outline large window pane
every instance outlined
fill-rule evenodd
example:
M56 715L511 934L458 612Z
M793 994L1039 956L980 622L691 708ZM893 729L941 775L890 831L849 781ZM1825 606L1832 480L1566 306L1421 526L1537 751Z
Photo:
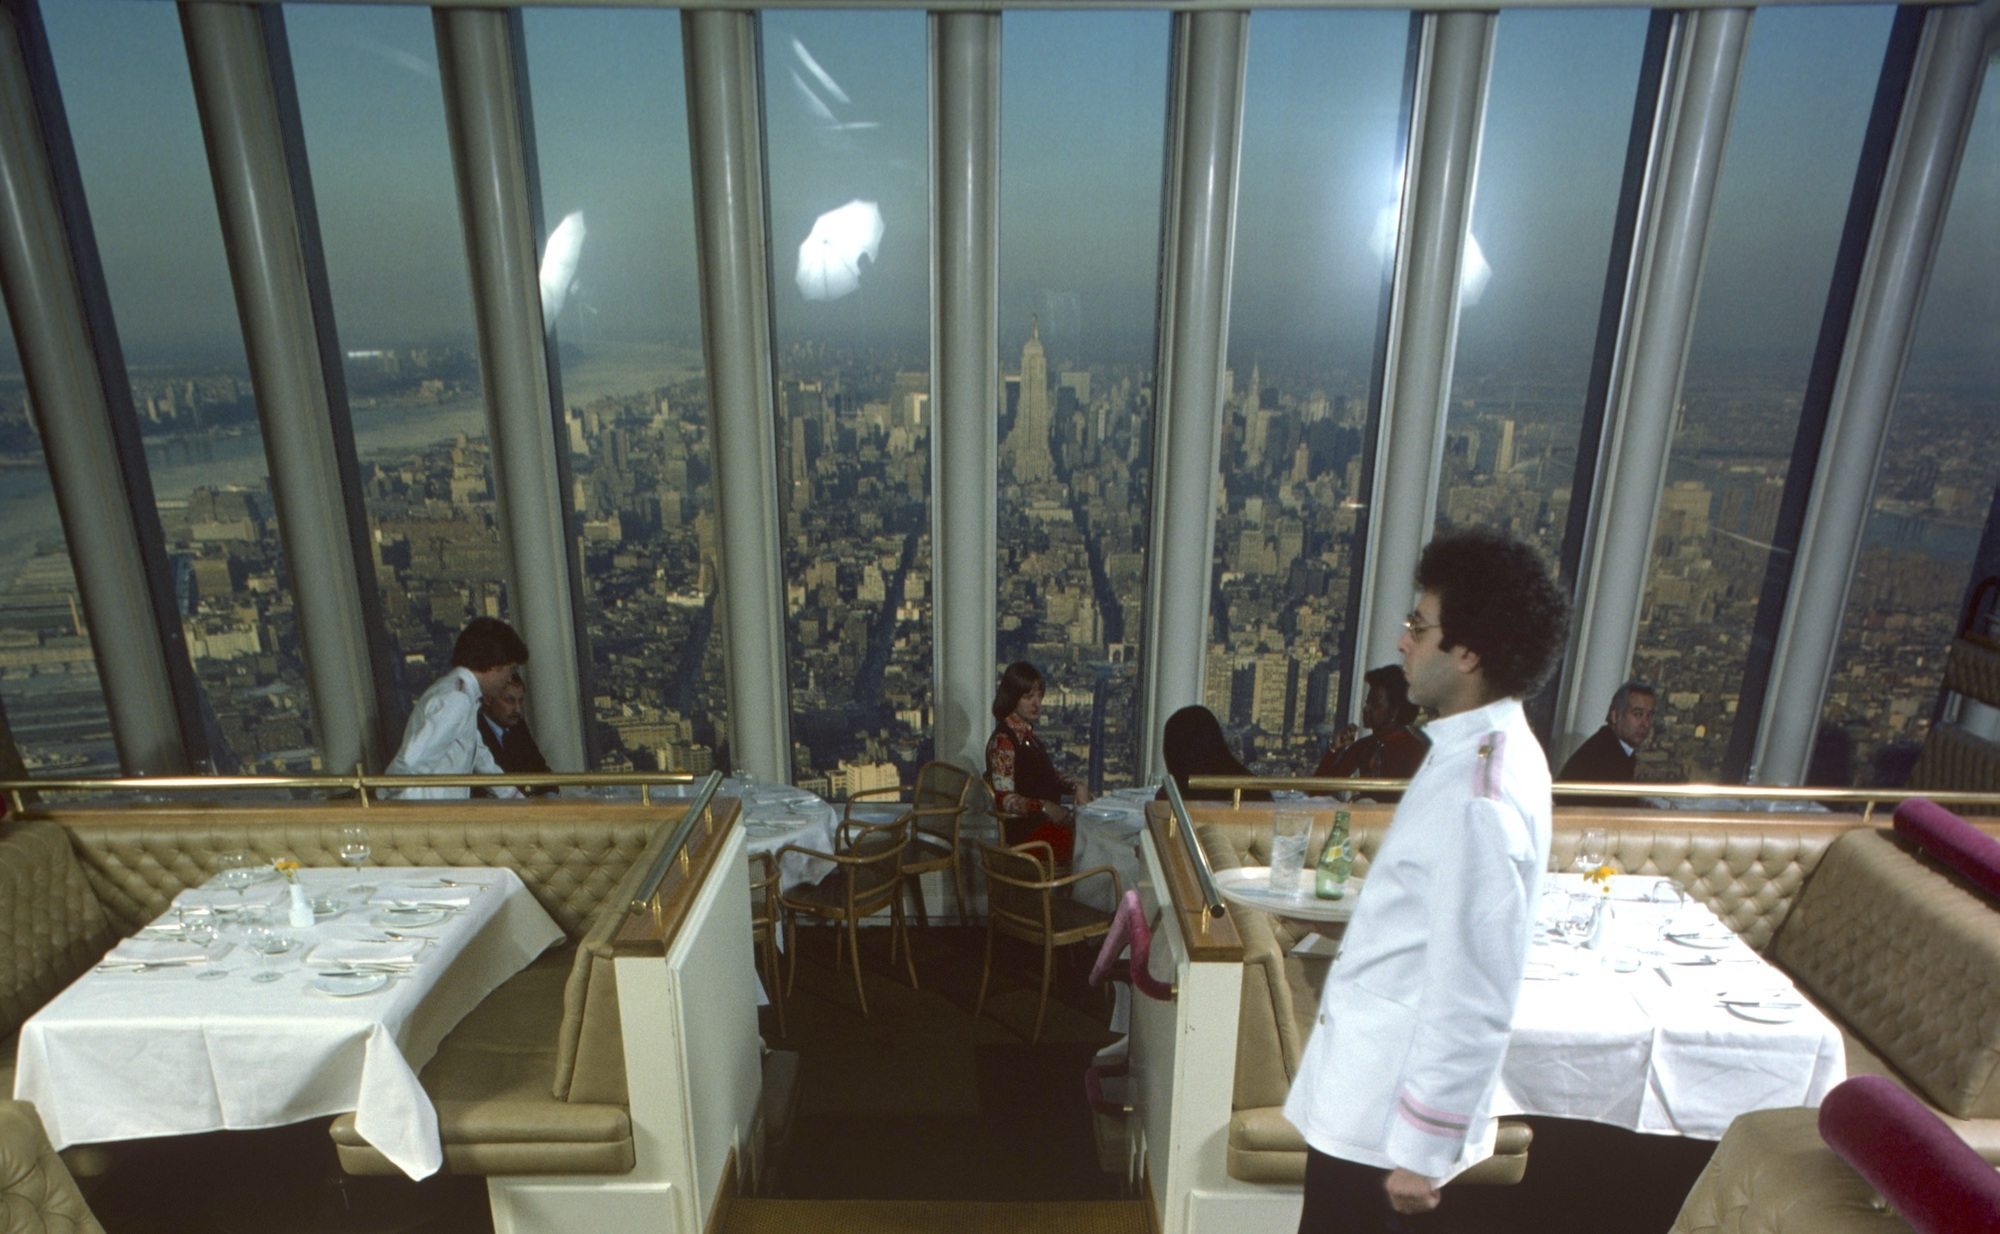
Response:
M177 14L171 5L137 5L111 0L78 0L42 8L141 426L191 659L203 691L211 752L217 770L280 771L317 768L304 668L261 439Z
M1406 14L1378 12L1306 13L1256 12L1250 26L1225 428L1222 445L1205 700L1252 769L1277 774L1309 772L1340 714L1338 667L1356 561L1363 442L1384 272L1391 258L1397 205L1404 63L1411 21Z
M0 477L0 647L0 696L13 742L31 774L117 774L119 765L88 632L83 625L75 581L42 449L35 409L30 405L5 305L0 306Z
M780 11L763 15L774 312L779 375L779 457L795 779L833 797L909 779L931 751L931 617L928 488L929 434L929 250L927 180L927 33L922 13Z
M707 393L702 353L679 21L670 11L530 9L524 16L546 230L542 254L564 395L574 496L582 521L586 616L593 658L600 767L700 771L711 769L726 711L715 584L716 570Z
M467 276L430 13L421 8L302 5L286 9L286 18L333 302L342 346L363 489L387 628L400 653L401 688L413 695L446 669L455 635L473 615L507 616L487 435Z
M1759 9L1751 32L1713 223L1671 462L1659 512L1633 671L1663 689L1653 744L1641 756L1640 778L1714 780L1722 771L1805 388L1892 14L1890 8L1774 8Z
M1049 684L1038 728L1065 772L1099 788L1131 783L1137 773L1137 687L1147 535L1163 139L1171 20L1165 13L1010 13L1003 20L1000 227L1000 339L1004 388L999 414L999 659L1033 661Z
M1473 247L1466 260L1440 494L1439 518L1449 525L1499 527L1539 547L1552 561L1560 556L1636 88L1648 22L1646 12L1524 11L1499 16L1472 222Z
M1928 728L1939 690L1945 650L1953 637L1983 532L1993 537L2000 522L1995 479L2000 477L2000 290L1993 277L2000 268L2000 67L1989 66L1875 486L1875 496L1850 593L1816 749L1813 783L1842 782L1888 786L1903 784Z

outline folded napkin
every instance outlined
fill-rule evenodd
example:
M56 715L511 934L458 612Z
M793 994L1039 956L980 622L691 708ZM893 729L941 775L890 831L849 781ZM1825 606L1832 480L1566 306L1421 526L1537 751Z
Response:
M372 905L398 907L434 907L463 908L470 905L474 896L484 889L478 886L444 887L435 882L409 882L382 886L368 901Z
M114 966L131 965L186 965L208 963L211 957L204 949L190 942L160 939L127 938L122 940L106 955L101 963Z
M322 967L338 967L356 965L375 967L395 966L404 967L415 965L418 954L424 945L422 940L397 940L327 939L318 943L306 957L306 964Z

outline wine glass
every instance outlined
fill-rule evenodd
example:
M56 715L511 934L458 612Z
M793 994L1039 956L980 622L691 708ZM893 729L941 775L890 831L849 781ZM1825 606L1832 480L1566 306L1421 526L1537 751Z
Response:
M341 828L336 853L340 861L358 872L372 856L372 850L367 829L360 825L352 825ZM348 889L356 895L365 895L376 890L372 885L356 884Z
M1599 827L1590 827L1583 831L1577 851L1576 868L1579 872L1587 873L1600 867L1604 864L1608 849L1608 838L1606 829Z
M259 968L251 977L252 981L262 983L277 981L282 975L275 966L277 958L291 950L293 943L288 933L265 920L256 920L245 926L244 943L261 958Z
M216 881L219 886L236 893L236 904L231 911L238 915L242 914L247 889L258 877L254 856L248 850L236 849L220 853L216 859L217 872Z

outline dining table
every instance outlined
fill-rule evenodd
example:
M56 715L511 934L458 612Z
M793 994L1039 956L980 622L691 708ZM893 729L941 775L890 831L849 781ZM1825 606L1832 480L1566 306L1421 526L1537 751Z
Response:
M1493 1108L1496 1114L1544 1115L1617 1125L1639 1132L1718 1140L1736 1115L1763 1108L1814 1106L1847 1075L1841 1030L1705 905L1690 900L1672 880L1642 875L1614 875L1600 884L1577 872L1544 875L1535 934Z
M443 1162L435 1110L417 1077L442 1040L480 1001L564 935L513 870L502 868L297 869L313 924L289 924L290 886L274 872L234 885L215 879L177 894L167 912L134 934L27 1020L20 1031L14 1096L35 1104L54 1146L271 1127L352 1111L358 1132L412 1179L428 1178Z
M737 798L740 802L746 854L765 853L777 858L781 891L819 881L834 869L834 863L799 852L780 852L788 846L828 853L834 851L840 815L836 807L808 789L742 776L726 777L717 795ZM673 784L653 787L654 797L687 798L697 794L700 785Z

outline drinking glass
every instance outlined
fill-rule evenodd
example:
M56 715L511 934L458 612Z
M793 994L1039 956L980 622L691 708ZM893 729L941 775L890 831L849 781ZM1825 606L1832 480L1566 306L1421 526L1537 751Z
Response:
M1313 817L1309 812L1282 810L1274 813L1270 851L1269 888L1282 894L1295 891L1303 868Z
M244 940L249 949L260 957L259 969L250 977L253 982L264 983L280 980L281 974L275 966L277 958L292 949L292 940L287 933L266 921L257 920L245 927Z
M1579 872L1587 873L1603 865L1608 851L1608 837L1605 828L1591 827L1584 830L1578 847L1576 865Z
M1588 940L1601 907L1602 894L1593 889L1570 892L1567 910L1559 920L1559 926L1565 942L1574 947L1582 947Z
M350 825L341 829L336 850L339 861L358 872L373 855L367 830L364 826ZM375 890L372 885L356 884L348 888L352 893L365 895Z
M237 902L232 912L241 914L248 886L255 881L258 875L254 856L247 850L237 849L220 853L216 859L217 870L216 881L220 887L236 892Z

